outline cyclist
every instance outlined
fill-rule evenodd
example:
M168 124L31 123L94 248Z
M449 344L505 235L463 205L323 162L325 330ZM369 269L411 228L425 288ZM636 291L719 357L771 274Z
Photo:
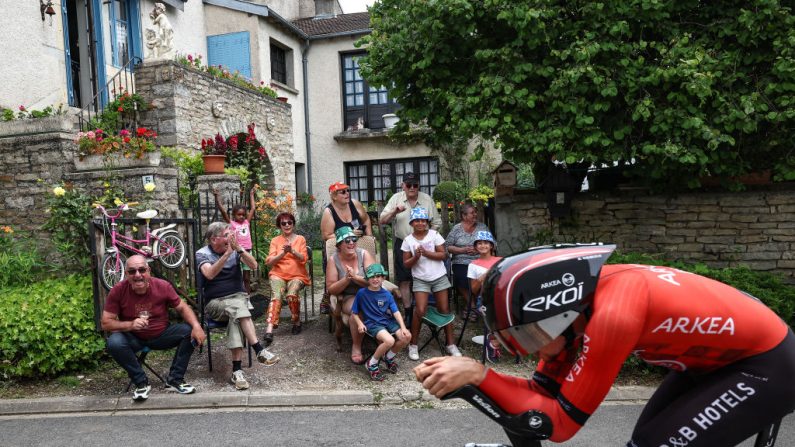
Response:
M795 337L789 326L757 299L720 282L672 268L641 265L603 265L616 246L610 245L580 245L572 246L541 247L505 259L490 270L483 287L487 325L507 350L516 355L538 354L541 359L531 380L500 374L469 358L432 358L415 368L416 376L430 392L439 398L470 384L508 415L526 414L532 428L522 427L522 433L561 443L571 437L582 427L608 392L625 359L632 353L650 364L664 366L671 370L644 408L627 447L728 446L737 444L795 409Z

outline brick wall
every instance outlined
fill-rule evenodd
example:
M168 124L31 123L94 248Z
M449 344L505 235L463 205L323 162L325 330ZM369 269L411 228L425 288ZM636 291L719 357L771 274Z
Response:
M676 196L651 195L644 191L618 191L607 193L579 193L572 202L572 217L568 219L550 219L546 207L546 197L540 194L528 193L496 197L496 228L499 254L507 255L541 243L558 242L587 242L596 241L617 243L619 250L657 254L667 259L679 259L688 262L701 262L717 268L743 264L754 270L774 271L783 274L789 282L795 283L795 184L786 183L742 192L705 192L681 194Z

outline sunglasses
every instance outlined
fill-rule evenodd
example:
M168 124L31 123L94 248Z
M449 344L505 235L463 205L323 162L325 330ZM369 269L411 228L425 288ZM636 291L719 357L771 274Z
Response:
M278 224L281 226L294 225L294 221L282 221Z
M337 194L349 194L350 192L349 188L344 190L339 190L338 189Z
M142 275L148 272L148 267L141 267L137 268L130 268L126 270L126 273L131 276L135 276L136 272Z
M407 184L404 186L408 189L417 189L419 188L419 184Z
M344 244L345 243L356 243L358 239L357 237L353 236L354 237L350 237L343 239Z

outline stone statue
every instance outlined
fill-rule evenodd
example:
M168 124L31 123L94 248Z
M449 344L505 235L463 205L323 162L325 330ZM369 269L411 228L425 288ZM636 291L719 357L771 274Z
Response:
M166 9L164 3L155 3L154 10L148 15L152 21L153 28L147 28L145 32L146 40L146 45L148 52L147 58L154 59L170 59L174 57L173 34L173 29L168 18L165 13Z

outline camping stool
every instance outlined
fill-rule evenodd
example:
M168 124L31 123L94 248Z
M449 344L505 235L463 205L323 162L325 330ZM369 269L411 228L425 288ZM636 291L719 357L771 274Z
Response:
M165 386L166 382L161 375L156 372L153 368L148 365L145 361L148 354L151 350L150 348L145 346L141 350L138 354L137 359L140 365L141 365L147 369L153 374L154 374ZM130 380L125 391L125 393L130 391L134 381Z
M429 305L421 321L423 323L427 325L431 332L431 336L419 349L420 353L431 341L435 339L439 346L440 352L444 355L447 353L446 349L440 338L443 332L443 329L454 321L455 317L454 313L445 314L441 313L434 307Z

